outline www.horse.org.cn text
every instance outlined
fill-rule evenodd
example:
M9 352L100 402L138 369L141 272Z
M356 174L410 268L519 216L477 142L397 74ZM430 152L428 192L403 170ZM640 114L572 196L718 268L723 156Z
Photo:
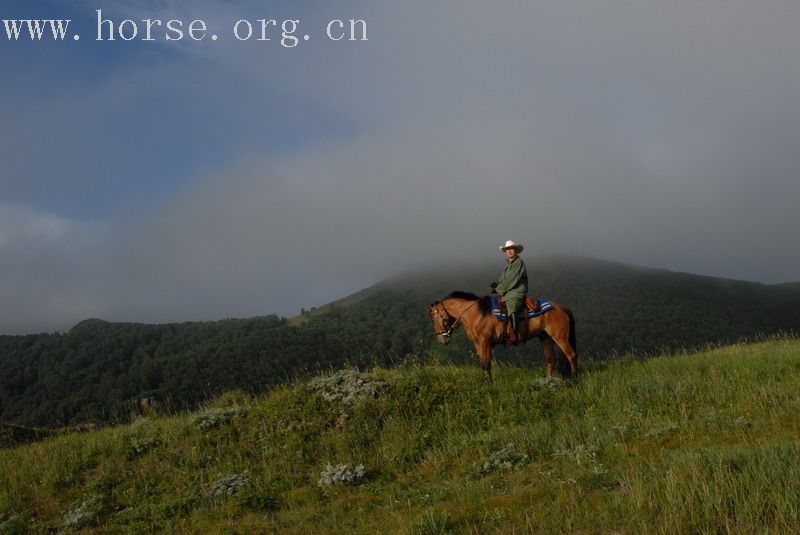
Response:
M134 19L115 19L103 13L102 9L96 9L94 40L100 42L133 41L153 42L158 41L190 41L199 42L207 40L215 41L225 38L240 42L253 41L278 44L284 48L295 48L303 42L312 40L312 35L301 31L301 19L277 19L273 18L241 19L234 22L222 34L214 32L206 21L200 18L191 20L150 18ZM78 41L82 38L74 29L70 32L71 19L3 19L2 24L7 41ZM367 22L363 19L350 18L346 19L332 19L317 26L314 35L320 35L326 40L336 42L368 41Z

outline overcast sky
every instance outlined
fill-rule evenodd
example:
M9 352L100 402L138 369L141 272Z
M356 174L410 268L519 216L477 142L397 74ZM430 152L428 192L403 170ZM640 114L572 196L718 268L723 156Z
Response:
M288 317L424 263L439 262L452 267L495 260L503 268L497 245L511 238L536 253L585 255L655 267L771 283L800 280L800 176L800 3L793 1L501 1L445 0L277 2L220 0L83 2L1 1L0 18L64 18L82 39L63 42L9 42L0 30L0 334L64 330L86 317L145 322L217 319L277 313ZM168 42L156 31L156 42L96 42L96 8L118 23L124 19L203 19L219 40ZM282 48L278 34L269 42L238 42L230 30L238 19L301 19L297 36L311 35L294 48ZM368 41L329 41L323 30L330 19L365 19Z

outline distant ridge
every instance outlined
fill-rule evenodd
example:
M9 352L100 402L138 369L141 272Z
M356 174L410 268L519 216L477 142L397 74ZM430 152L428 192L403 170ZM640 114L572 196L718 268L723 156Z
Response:
M255 393L320 371L348 367L390 366L408 359L474 364L473 348L459 328L449 346L436 345L425 305L457 289L485 296L502 267L502 261L475 265L455 262L451 265L416 270L393 277L290 320L273 316L153 325L88 319L76 324L68 333L0 337L0 421L27 426L75 425L87 421L108 422L129 420L136 400L153 399L170 409L190 408L217 394L237 388ZM754 338L777 332L800 332L800 283L772 285L668 271L587 258L526 256L531 294L568 305L575 313L581 361L628 353L646 355ZM512 350L498 349L498 359L524 366L538 366L544 358L535 343Z
M800 297L800 282L768 284L652 267L646 267L614 261L581 256L559 255L531 256L525 255L531 280L531 292L546 296L561 289L562 285L557 274L565 276L581 276L585 283L594 280L600 282L609 277L618 282L626 276L638 281L649 278L653 282L667 282L671 278L685 282L696 282L714 288L724 288L746 292L764 290L778 294L786 291L787 297ZM295 321L324 313L332 307L345 307L362 301L383 291L426 293L433 299L438 299L455 289L472 292L483 295L489 292L489 282L496 279L502 268L502 261L471 264L455 262L451 265L438 265L427 268L419 268L384 280L374 285L342 298L320 306L305 315L291 318ZM554 281L556 290L549 289Z
M70 334L74 334L79 332L83 330L96 328L100 326L104 326L109 324L110 322L100 319L94 318L90 318L81 321L73 326L69 331Z

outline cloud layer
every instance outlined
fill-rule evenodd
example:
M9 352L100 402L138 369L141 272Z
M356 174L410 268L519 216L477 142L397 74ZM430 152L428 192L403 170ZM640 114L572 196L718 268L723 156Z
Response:
M496 245L511 237L537 252L591 255L672 269L771 282L800 279L800 253L792 245L798 216L800 154L794 145L800 134L798 8L790 1L759 8L749 2L595 2L434 2L354 2L300 7L287 13L316 29L330 18L361 17L369 22L369 42L336 44L316 39L293 50L261 44L226 41L127 51L127 69L103 69L87 100L85 81L65 97L15 95L15 130L3 134L14 142L0 150L10 163L2 179L11 195L0 207L0 255L11 260L0 267L0 333L63 328L89 315L121 320L166 321L272 313L291 315L420 264L476 262L496 254ZM257 4L206 1L200 4L129 3L118 7L120 15L143 17L189 12L223 28L237 18L273 16ZM43 141L26 116L74 114L82 109L83 125L51 131ZM32 176L17 154L36 155L61 154L69 163ZM93 202L77 192L103 190ZM100 147L100 158L85 158Z

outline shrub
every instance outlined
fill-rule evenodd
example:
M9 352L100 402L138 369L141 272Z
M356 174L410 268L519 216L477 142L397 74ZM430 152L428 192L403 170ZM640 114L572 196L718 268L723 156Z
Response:
M145 418L140 418L131 424L128 430L122 437L123 443L123 452L126 458L130 460L135 458L158 446L160 441L156 434L156 429L152 422Z
M243 411L237 407L231 408L212 408L200 413L194 415L190 422L202 431L206 431L230 423L234 416L240 415Z
M317 377L309 382L307 388L312 391L319 392L325 400L332 402L339 402L346 405L353 405L358 401L368 397L377 398L381 390L388 388L388 383L369 374L361 373L351 370L340 370L332 375Z
M494 452L482 463L478 466L477 471L480 476L485 475L497 470L507 470L512 469L527 462L529 457L527 455L517 451L516 447L513 443L509 443L502 449Z
M210 496L217 497L232 496L238 493L248 482L248 477L244 474L230 474L217 480L212 483L209 493Z
M365 467L361 464L357 465L351 472L348 465L344 464L338 464L335 466L328 464L321 474L318 485L322 487L326 487L341 484L345 484L350 485L355 484L365 477Z
M65 513L62 525L65 528L82 528L96 521L104 509L106 500L104 496L93 494L89 494L74 502L69 510Z

